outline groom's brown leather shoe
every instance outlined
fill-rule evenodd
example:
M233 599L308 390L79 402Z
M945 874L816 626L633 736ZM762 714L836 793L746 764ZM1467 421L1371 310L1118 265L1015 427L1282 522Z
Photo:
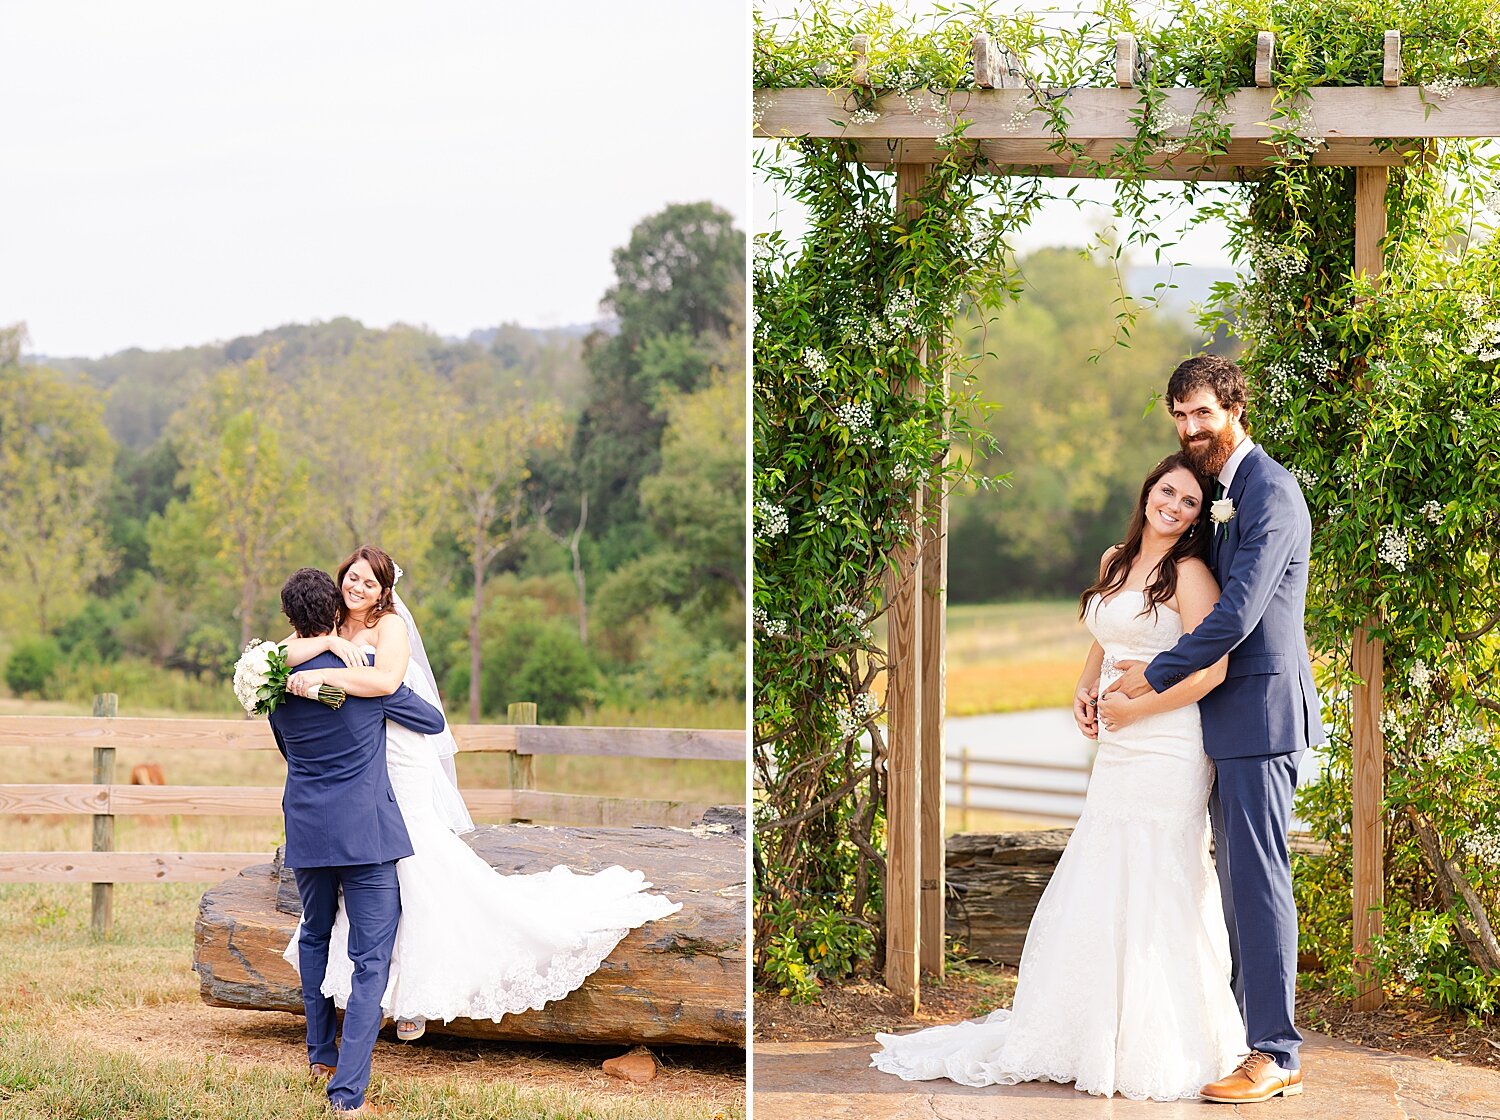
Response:
M310 1066L310 1072L313 1077L323 1080L331 1079L336 1070L336 1067L320 1063L312 1063Z
M377 1117L385 1114L385 1108L367 1100L359 1107L352 1109L346 1109L332 1108L333 1114L339 1117Z
M1271 1055L1252 1050L1236 1069L1227 1076L1202 1088L1199 1093L1204 1101L1236 1104L1264 1102L1277 1095L1290 1096L1302 1093L1302 1077L1300 1069L1282 1074Z

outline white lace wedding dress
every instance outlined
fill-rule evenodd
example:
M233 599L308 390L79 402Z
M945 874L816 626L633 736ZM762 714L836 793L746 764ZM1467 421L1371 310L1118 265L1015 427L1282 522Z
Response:
M614 865L592 875L578 875L562 865L538 874L500 875L448 827L442 807L453 790L427 737L387 721L387 766L415 854L396 863L402 907L382 1009L392 1019L450 1020L460 1018L493 1020L540 1007L577 989L631 929L682 909L662 895L643 893L650 885L641 872ZM331 938L328 965L321 991L346 1007L354 971L347 950L348 922L341 900ZM294 935L283 956L298 969L298 935Z
M1246 1051L1244 1027L1230 985L1230 956L1218 884L1208 854L1207 802L1214 774L1205 752L1196 704L1152 716L1115 733L1102 732L1082 814L1035 912L1024 946L1013 1007L976 1020L900 1035L880 1034L872 1065L908 1080L946 1079L977 1086L1049 1079L1096 1095L1163 1100L1194 1098L1201 1086L1231 1072ZM1125 591L1091 603L1085 620L1106 653L1101 690L1119 676L1116 660L1146 660L1173 645L1182 632L1181 618L1166 606L1142 615L1143 593Z

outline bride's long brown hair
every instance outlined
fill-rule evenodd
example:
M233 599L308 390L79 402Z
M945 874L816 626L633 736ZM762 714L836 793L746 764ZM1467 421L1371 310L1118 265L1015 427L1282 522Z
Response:
M362 559L368 563L381 588L381 593L365 620L365 628L374 628L380 617L395 610L393 590L395 579L395 566L388 554L376 546L362 545L347 557L338 569L337 580L339 591L336 624L340 629L350 615L342 591L344 579L354 563Z
M1157 482L1168 473L1179 468L1191 472L1200 487L1202 498L1197 519L1176 541L1157 566L1154 580L1146 588L1142 613L1149 609L1155 617L1158 606L1175 597L1178 564L1184 559L1207 556L1210 530L1205 528L1214 481L1201 474L1184 453L1178 452L1163 459L1146 477L1128 526L1126 537L1107 562L1101 578L1083 592L1080 598L1080 619L1086 614L1090 600L1097 594L1104 598L1123 588L1133 564L1140 555L1144 533L1146 501Z

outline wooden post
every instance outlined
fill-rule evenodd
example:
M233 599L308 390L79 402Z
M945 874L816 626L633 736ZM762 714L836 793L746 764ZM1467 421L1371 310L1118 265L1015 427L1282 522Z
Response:
M1257 88L1269 88L1272 84L1272 70L1274 63L1275 37L1273 32L1262 31L1257 34L1254 81Z
M1352 669L1362 682L1354 688L1352 711L1352 756L1353 934L1354 967L1358 992L1353 1004L1355 1011L1377 1010L1383 1003L1383 993L1376 978L1372 957L1372 940L1382 929L1384 894L1383 855L1384 824L1383 805L1385 754L1380 719L1383 706L1383 642L1369 635L1379 620L1372 618L1352 636ZM1387 227L1385 199L1388 176L1386 167L1356 167L1355 269L1364 276L1379 277L1383 270L1383 242Z
M945 747L944 742L948 500L941 480L928 481L923 488L923 509L935 534L926 540L921 560L920 663L919 671L921 800L919 850L921 879L919 956L921 970L941 979L944 973L945 941ZM948 426L945 414L941 432L946 439Z
M112 929L112 897L113 883L94 882L92 886L91 931L95 937L107 937ZM98 785L113 785L115 778L115 747L95 747L93 753L93 782ZM93 816L92 850L96 852L112 852L114 848L114 815L99 814ZM113 718L117 715L118 699L117 694L96 694L93 703L93 716L99 718Z
M516 750L509 753L509 782L512 792L535 790L534 758L532 754ZM533 702L518 702L507 705L507 722L512 725L537 725L537 705ZM531 823L530 818L512 816L511 823Z
M921 897L922 692L921 683L923 584L922 565L923 494L920 485L914 494L906 542L895 551L895 568L890 577L889 643L887 675L887 834L885 900L886 949L885 976L887 987L915 1012L920 1003L919 960ZM920 214L919 196L929 170L926 164L897 166L897 201L909 221ZM925 343L918 343L918 360L925 360Z
M1139 50L1137 40L1133 34L1126 33L1118 35L1116 49L1116 84L1118 88L1126 89L1134 87L1139 69Z
M1388 88L1398 87L1402 84L1403 72L1401 45L1401 32L1397 30L1387 30L1384 35L1383 80L1383 85Z

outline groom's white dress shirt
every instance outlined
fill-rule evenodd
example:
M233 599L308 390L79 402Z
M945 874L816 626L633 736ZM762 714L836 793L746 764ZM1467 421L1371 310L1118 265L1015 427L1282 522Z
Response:
M1239 466L1250 453L1255 445L1252 439L1247 435L1236 448L1217 477L1226 495L1230 488L1234 477Z

